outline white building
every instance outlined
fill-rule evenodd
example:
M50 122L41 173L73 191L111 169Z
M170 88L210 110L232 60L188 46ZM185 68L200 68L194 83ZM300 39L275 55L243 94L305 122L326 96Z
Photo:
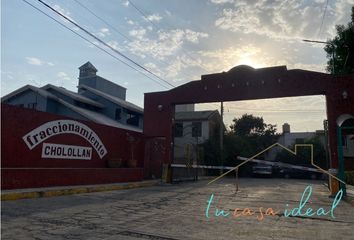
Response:
M288 123L284 123L282 127L282 133L278 139L278 143L286 147L290 147L294 144L301 144L305 142L307 140L316 137L318 137L324 147L326 146L325 138L325 134L324 130L317 130L314 132L291 132L290 130L290 126ZM277 154L281 149L279 148L273 148L264 156L268 160L274 160Z
M195 162L197 149L196 148L197 145L203 143L214 135L219 133L219 129L221 118L219 112L216 110L212 111L190 111L176 112L175 115L174 145L174 162L176 163L180 162L185 163L187 158L193 159Z

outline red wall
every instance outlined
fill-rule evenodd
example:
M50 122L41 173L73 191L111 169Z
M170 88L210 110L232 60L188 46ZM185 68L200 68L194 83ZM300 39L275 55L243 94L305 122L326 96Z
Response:
M22 137L32 130L49 121L67 119L67 117L1 104L2 113L1 118L1 147L2 189L37 187L67 185L107 183L126 181L135 181L142 180L143 174L144 140L142 133L135 132L101 125L86 121L79 121L93 130L101 140L107 150L107 154L101 159L89 142L80 136L72 134L63 134L50 137L31 150L27 146L23 140ZM42 143L51 143L73 145L87 147L92 147L92 160L63 159L41 158ZM111 158L121 158L123 161L123 168L116 168L112 169L106 168L106 161ZM134 157L137 161L136 167L130 168L129 160L131 159L131 145L128 141L127 136L133 136L136 142L134 145Z

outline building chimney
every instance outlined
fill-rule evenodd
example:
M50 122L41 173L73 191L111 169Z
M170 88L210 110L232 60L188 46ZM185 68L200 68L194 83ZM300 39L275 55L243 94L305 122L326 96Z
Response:
M80 67L79 68L80 72L79 73L79 78L85 77L89 77L96 76L97 69L89 62L86 63Z
M290 125L288 123L284 123L282 127L283 134L286 133L290 133Z

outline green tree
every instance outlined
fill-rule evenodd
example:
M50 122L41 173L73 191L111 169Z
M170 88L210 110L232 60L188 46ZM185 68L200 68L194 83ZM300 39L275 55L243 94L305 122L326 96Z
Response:
M279 136L276 132L277 130L276 125L268 124L265 123L262 117L253 116L252 114L245 114L238 118L233 119L233 123L230 127L231 131L228 136L225 136L225 144L229 144L225 146L225 151L229 151L225 155L228 157L225 162L232 166L242 162L235 160L235 156L240 156L249 157L263 150L269 146L273 144L278 140ZM239 170L246 175L251 172L251 164L247 164ZM263 158L260 155L259 158Z
M230 127L231 131L224 133L223 144L223 164L227 166L235 166L241 162L236 159L237 156L244 156L249 157L262 150L277 141L279 136L276 132L276 125L266 124L262 118L247 114L245 114L239 118L235 118L232 125ZM213 165L217 165L221 163L220 158L219 134L215 134L213 138L210 139L203 144L204 150L204 160L206 164ZM245 164L240 170L240 175L247 175L247 172L251 172L250 164Z
M265 123L262 117L257 117L250 114L245 114L239 118L232 119L234 123L230 126L231 130L231 134L241 137L247 140L251 145L254 153L258 151L262 150L272 144L277 140L279 136L276 132L276 125L268 124Z
M347 74L354 73L354 6L352 7L351 20L347 26L341 25L337 25L336 28L337 33L334 39L328 41L324 49L326 51L328 60L327 65L327 71L333 74Z

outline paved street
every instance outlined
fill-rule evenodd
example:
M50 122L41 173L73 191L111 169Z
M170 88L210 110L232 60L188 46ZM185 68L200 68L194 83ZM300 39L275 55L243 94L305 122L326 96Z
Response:
M128 240L141 239L253 239L354 239L354 208L342 200L334 210L335 220L330 215L306 217L299 216L291 217L284 217L284 209L291 209L298 206L304 189L310 184L313 188L312 195L304 208L303 213L309 206L315 211L321 206L328 212L334 199L328 197L329 193L321 181L277 179L259 179L239 179L239 191L235 194L235 181L231 179L225 179L210 185L206 185L207 181L184 183L136 189L106 192L83 194L68 196L2 202L2 239L124 239ZM269 208L278 211L274 216L264 216L261 220L260 206L263 213ZM231 214L227 217L215 217L215 208L222 209ZM251 216L241 215L244 208L248 208L255 213ZM214 194L208 211L209 218L206 217L206 211L211 194ZM235 208L239 208L234 217L233 213Z

